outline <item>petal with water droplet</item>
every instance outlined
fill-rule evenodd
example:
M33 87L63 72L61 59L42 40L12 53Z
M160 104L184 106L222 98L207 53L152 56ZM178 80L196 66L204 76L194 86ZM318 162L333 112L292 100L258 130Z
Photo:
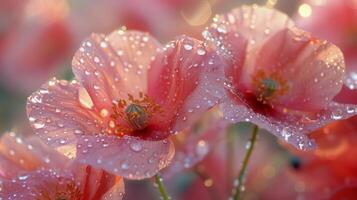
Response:
M30 123L33 127L36 134L46 143L54 147L63 151L68 149L68 152L62 152L65 154L72 154L73 148L69 148L75 145L77 140L76 135L87 134L91 134L100 132L100 126L98 129L98 123L100 123L102 119L99 115L99 111L97 107L93 105L93 108L90 109L86 106L84 106L80 99L80 88L83 88L77 83L73 82L69 83L65 81L52 80L51 84L44 84L41 88L49 91L45 94L41 94L42 102L40 103L34 103L31 101L27 101L27 113L29 118L31 118ZM38 123L43 124L39 130ZM33 95L40 95L36 91Z
M95 105L105 108L110 109L112 105L111 101L126 98L128 93L136 95L140 92L146 92L147 83L147 68L153 56L157 53L157 49L162 45L147 33L132 31L115 31L107 36L98 34L93 34L82 43L83 50L77 51L72 62L74 73L81 83L86 89ZM107 46L103 48L102 42L105 42ZM87 44L91 44L89 47ZM139 56L137 52L140 52Z
M181 36L167 46L166 50L157 55L156 59L151 63L151 67L148 73L148 93L149 97L156 101L161 106L163 113L155 116L155 120L159 126L166 127L173 123L177 131L192 123L193 119L197 119L205 112L216 105L224 94L224 90L221 86L223 83L223 63L212 47L205 44L198 40L185 36Z
M160 141L147 141L125 136L122 139L114 136L103 136L99 135L97 136L84 136L79 140L78 145L77 157L80 162L91 165L95 167L101 168L111 173L122 176L129 179L142 179L154 176L157 172L167 166L171 160L174 154L174 148L173 144L170 140ZM101 143L106 144L106 148L102 148L102 145L98 144L98 140ZM95 145L87 145L89 144L97 144ZM99 158L101 161L97 162Z

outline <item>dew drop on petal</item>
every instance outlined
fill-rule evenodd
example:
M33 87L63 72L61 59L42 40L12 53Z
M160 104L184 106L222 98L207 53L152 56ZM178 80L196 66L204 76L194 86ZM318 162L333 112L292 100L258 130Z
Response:
M197 143L196 148L196 153L201 156L203 156L207 154L209 150L209 148L207 142L203 141L205 140L201 140Z
M184 44L184 49L190 51L188 50L192 50L193 46L190 44Z
M100 59L99 58L95 56L94 58L94 62L97 63L101 62L100 61Z
M347 106L346 110L348 114L351 114L356 112L355 108L348 106Z
M107 109L103 108L102 110L101 108L100 114L102 118L103 116L103 118L108 116L109 115L109 111Z
M101 42L100 45L102 48L107 48L108 46L109 45L105 42Z
M250 148L252 144L251 141L249 141L245 144L245 148L248 149Z
M202 56L206 54L206 53L205 49L201 48L198 48L197 50L197 54Z
M128 168L129 170L129 164L127 162L123 162L121 165L121 169L127 170Z
M132 150L136 152L138 152L142 150L142 146L139 142L135 141L132 141L130 144L131 151Z
M29 175L23 175L18 177L19 180L23 181L29 178Z
M340 109L336 109L338 110L333 111L331 117L331 118L335 120L339 120L342 119L343 115L342 117L343 114L341 110Z
M35 129L39 129L44 128L45 124L41 122L36 122L38 123L34 123L33 125Z

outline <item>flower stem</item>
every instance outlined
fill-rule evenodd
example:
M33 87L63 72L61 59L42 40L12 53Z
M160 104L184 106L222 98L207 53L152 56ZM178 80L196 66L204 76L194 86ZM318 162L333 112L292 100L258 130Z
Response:
M170 197L168 195L168 193L167 193L163 183L162 180L161 176L158 174L155 175L155 180L158 188L163 200L170 200Z
M232 179L234 175L233 170L233 166L235 162L235 149L236 139L236 134L234 126L232 126L228 128L226 135L226 139L227 143L226 148L226 164L227 168L226 177L227 177L226 188L227 192L231 191L232 186L231 183L231 179Z
M240 196L244 182L244 178L247 167L249 161L257 139L258 129L259 129L257 125L254 125L252 135L249 141L249 145L248 145L246 153L243 161L242 166L239 172L239 174L236 180L239 181L235 185L233 197L234 200L240 200Z

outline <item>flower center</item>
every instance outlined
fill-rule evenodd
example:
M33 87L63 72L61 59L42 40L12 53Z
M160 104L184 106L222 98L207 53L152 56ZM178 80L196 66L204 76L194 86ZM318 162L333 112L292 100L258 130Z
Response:
M261 82L261 96L262 94L263 98L267 98L265 99L272 97L277 89L278 89L279 85L274 79L269 79L270 78L266 79L263 79Z
M144 109L141 105L135 104L130 104L125 110L127 120L130 124L135 130L140 130L144 129L147 125L148 121L148 115L145 108Z
M258 101L264 104L269 104L273 98L277 97L275 96L283 95L287 90L288 89L286 81L282 79L280 75L278 73L274 72L270 74L266 74L264 71L260 70L254 75L253 80L253 84L256 89L257 89L257 93L256 96Z
M161 112L161 107L150 99L147 95L140 92L139 94L139 98L134 98L134 96L128 93L128 99L122 99L113 103L113 109L114 113L111 115L111 119L109 122L109 128L108 132L117 135L122 136L125 134L129 134L135 131L137 133L147 128L149 124L150 118L156 113Z
M39 193L39 197L36 199L39 200L46 200L50 199L61 200L80 200L82 197L82 193L78 186L73 182L70 181L70 182L64 185L62 184L57 184L55 187L55 191L50 192L46 190L40 190Z

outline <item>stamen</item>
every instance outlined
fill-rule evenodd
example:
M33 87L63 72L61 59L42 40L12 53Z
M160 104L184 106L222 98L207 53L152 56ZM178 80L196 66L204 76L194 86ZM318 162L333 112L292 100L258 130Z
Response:
M282 79L280 75L276 72L270 73L272 74L266 74L263 70L259 70L253 77L253 84L257 90L257 100L264 104L269 104L270 101L277 96L282 95L288 90L288 87L286 81Z
M109 121L109 128L108 133L114 133L115 135L122 136L133 131L141 130L145 129L148 125L149 121L153 114L162 112L160 106L153 101L144 93L140 92L138 100L132 95L128 93L128 99L126 100L121 99L113 103L113 114L110 116L112 120ZM117 122L121 120L125 120L129 125L129 127Z
M127 120L135 130L140 130L144 129L147 125L148 120L148 116L145 109L141 106L136 104L130 104L126 109L125 111Z
M55 193L50 192L46 190L42 190L38 191L39 193L39 197L36 198L36 200L45 200L52 199L53 196L55 200L79 200L81 199L83 194L82 194L80 189L79 188L74 182L70 181L68 181L70 182L65 185L58 183L55 187Z

